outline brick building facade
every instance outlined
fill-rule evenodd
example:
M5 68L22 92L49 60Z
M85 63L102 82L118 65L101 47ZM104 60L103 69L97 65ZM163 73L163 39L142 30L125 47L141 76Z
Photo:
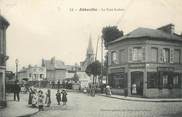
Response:
M174 33L174 25L170 24L156 29L138 28L124 36L109 43L108 48L108 60L109 68L108 70L109 76L108 80L109 84L112 88L112 92L116 94L124 94L124 89L128 89L127 90L129 96L136 95L147 97L182 97L182 56L181 58L182 52L182 37Z

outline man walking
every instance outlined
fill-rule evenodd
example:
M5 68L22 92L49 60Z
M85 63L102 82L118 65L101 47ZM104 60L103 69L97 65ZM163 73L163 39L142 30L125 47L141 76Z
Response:
M19 94L21 89L18 83L18 81L15 81L14 90L14 101L16 101L16 96L18 100L19 102L20 100Z

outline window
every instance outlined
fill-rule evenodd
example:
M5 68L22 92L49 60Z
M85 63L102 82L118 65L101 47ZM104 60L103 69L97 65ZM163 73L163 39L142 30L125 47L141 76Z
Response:
M150 88L158 88L158 76L157 72L148 72L147 75L147 87Z
M156 48L152 47L151 50L151 55L152 57L151 58L152 62L157 62L158 60L158 48Z
M114 73L109 77L111 77L110 81L112 89L113 88L115 88L120 89L125 87L125 74L123 73Z
M114 50L111 54L111 58L112 64L118 64L117 52L115 51Z
M121 62L122 63L126 62L125 61L125 52L124 54L125 51L124 50L120 50Z
M132 60L135 61L139 61L143 60L143 52L141 47L134 47L133 49L133 53Z
M181 80L180 75L181 74L177 73L173 76L173 87L176 88L180 88L181 86Z
M40 74L40 78L44 78L44 74Z
M174 63L180 63L180 59L181 53L180 55L181 51L179 49L175 49L174 52Z
M170 57L170 49L168 48L164 48L162 53L163 59L164 64L165 63L169 63Z
M167 88L168 82L168 75L163 75L163 88Z
M174 76L173 79L173 84L175 88L178 84L178 76Z

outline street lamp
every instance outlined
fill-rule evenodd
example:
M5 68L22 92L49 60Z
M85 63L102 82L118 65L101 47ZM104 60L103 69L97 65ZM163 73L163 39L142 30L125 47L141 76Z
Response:
M19 60L17 59L15 60L16 68L16 82L18 79L18 66Z

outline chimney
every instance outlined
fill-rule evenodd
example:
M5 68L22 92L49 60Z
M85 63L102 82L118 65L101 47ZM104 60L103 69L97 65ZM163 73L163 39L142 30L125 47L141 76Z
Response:
M30 63L28 66L28 68L31 68L32 67Z
M171 34L175 33L174 32L175 27L174 24L169 24L158 28L158 30L160 30L167 33Z
M51 64L55 65L55 57L52 57L51 60Z

